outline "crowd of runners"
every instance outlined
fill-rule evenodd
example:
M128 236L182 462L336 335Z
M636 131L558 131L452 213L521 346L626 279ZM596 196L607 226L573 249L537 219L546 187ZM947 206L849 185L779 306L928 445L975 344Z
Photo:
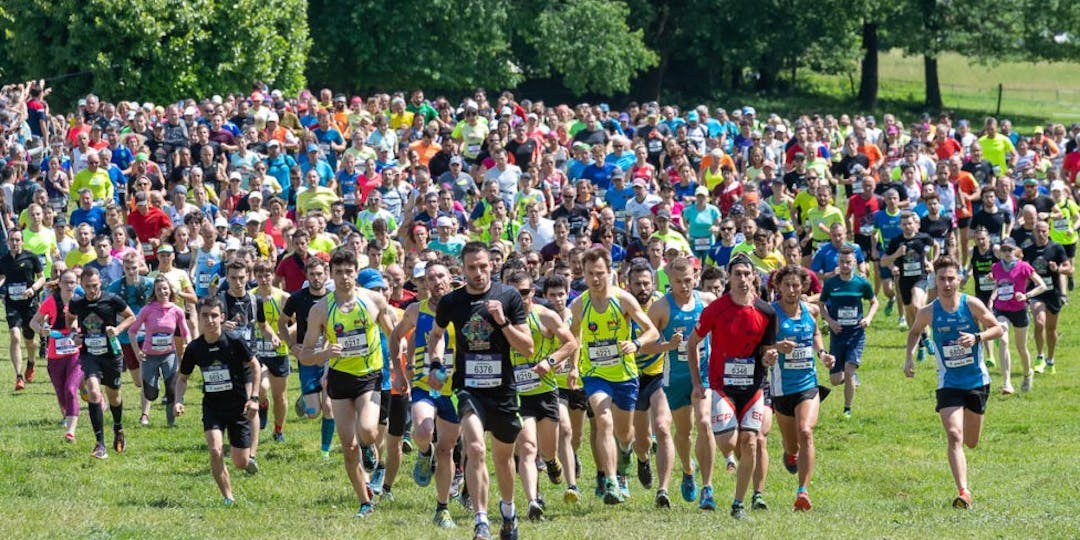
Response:
M214 478L227 505L234 501L224 448L236 468L256 474L260 441L284 442L287 422L320 421L322 457L340 451L363 518L391 500L404 466L418 486L434 485L434 525L453 528L452 498L473 513L474 538L490 538L488 459L495 466L500 538L517 538L515 493L519 479L528 520L544 520L541 480L563 487L562 504L577 505L595 475L581 466L585 450L596 465L594 495L610 505L628 500L632 475L662 509L675 504L669 491L704 510L715 510L714 468L735 473L731 517L766 509L767 437L775 420L782 440L784 469L797 476L794 510L809 511L819 406L832 387L842 391L842 421L854 415L868 333L907 330L905 375L933 367L958 508L972 507L963 447L978 444L994 366L1000 364L1000 393L1033 391L1037 374L1054 374L1058 316L1068 301L1080 222L1073 182L1080 167L1080 125L1051 124L1021 136L1006 120L922 116L905 123L892 116L809 115L788 119L754 110L630 103L620 110L605 104L553 105L480 90L458 101L413 92L354 98L325 90L290 96L258 86L250 93L160 105L85 97L74 112L59 114L48 106L49 89L36 81L0 91L0 270L16 392L37 381L36 368L44 360L64 419L63 440L75 445L81 409L89 416L96 459L126 451L125 412L148 431L177 423L193 380L202 384L202 421ZM298 372L300 395L287 395L292 372ZM121 395L125 370L135 389ZM106 402L114 436L107 447Z

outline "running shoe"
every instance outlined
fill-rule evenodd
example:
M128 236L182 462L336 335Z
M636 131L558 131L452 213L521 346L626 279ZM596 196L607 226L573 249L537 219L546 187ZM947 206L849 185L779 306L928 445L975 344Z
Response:
M535 501L530 502L528 508L527 516L530 521L537 522L542 520L544 515L544 510L539 501L533 500Z
M916 361L921 363L925 361L925 349L920 345L917 352L917 356Z
M414 443L410 434L405 434L402 439L402 454L408 454L412 453L415 447Z
M1033 375L1025 375L1022 380L1021 387L1021 392L1028 392L1032 389L1033 383Z
M752 495L751 502L751 510L768 510L768 506L761 492L756 492Z
M320 453L321 457L325 460L329 460L330 456L330 451L328 450L321 450Z
M81 400L88 403L89 401L89 394L85 386L80 386L79 388L79 392Z
M32 383L35 378L35 366L30 365L26 368L25 375L25 379L27 383Z
M732 505L730 514L733 519L740 520L748 520L749 516L746 509L741 503L737 505Z
M491 540L491 535L489 523L484 522L474 524L474 533L473 540Z
M597 497L603 497L606 491L606 484L603 476L598 474L596 480L596 487L594 492Z
M391 490L389 486L384 485L381 493L379 499L380 503L385 502L387 503L396 501L396 498Z
M535 467L538 472L546 472L547 468L547 464L538 454L535 460ZM517 467L514 468L517 470Z
M662 489L657 491L654 502L656 508L666 509L670 509L671 503L670 498L666 490Z
M852 417L852 409L850 408L845 408L843 412L843 416L845 420L846 419L850 420Z
M563 469L561 463L558 458L554 458L546 463L547 467L546 470L549 480L552 484L559 485L562 481Z
M104 444L98 443L95 447L92 453L92 456L97 459L104 460L108 458L107 450Z
M784 467L789 473L794 474L798 472L798 456L785 453L784 452L783 457Z
M114 427L114 443L113 448L116 453L123 453L126 448L126 441L123 428L121 427Z
M148 415L146 414L142 414L140 418L139 423L141 426L149 426L150 421L149 423Z
M651 468L651 463L648 459L644 461L638 460L637 465L637 475L642 486L647 489L651 489L653 481L653 476Z
M362 463L364 470L370 474L373 472L377 465L374 446L372 445L362 447Z
M633 452L632 448L628 448L627 450L618 452L617 474L622 475L626 475L628 474L632 456L633 456Z
M898 320L898 325L901 330L907 330L909 329L908 324L905 318L901 315Z
M223 502L224 506L229 507L233 506L235 503L234 499L226 497Z
M807 511L811 510L812 506L810 498L807 492L803 491L798 493L794 503L794 511Z
M651 438L650 447L650 451L653 455L654 454L656 453L658 449L658 445L656 437L656 435L652 433Z
M371 502L367 502L361 504L358 511L354 517L357 518L365 518L371 515L374 511L374 506Z
M986 365L988 368L992 368L996 367L996 361L989 355L985 355L984 357L984 361Z
M383 484L385 477L385 467L377 467L370 476L369 485L376 496L382 493Z
M580 499L580 493L577 486L571 486L566 489L563 497L564 503L571 504L577 504Z
M518 540L518 527L517 518L515 517L510 519L503 518L502 524L500 528L500 535L499 533L500 540Z
M615 480L608 478L605 483L605 488L603 498L604 503L610 505L619 504L625 502L625 498L619 490Z
M737 462L733 454L726 456L726 471L729 473L734 473L737 469Z
M1032 368L1035 373L1041 374L1045 373L1046 363L1043 355L1038 355L1034 364ZM27 376L28 381L31 380Z
M716 504L713 495L713 490L712 486L704 486L701 491L701 497L699 503L699 509L703 510L712 511L716 509Z
M433 521L434 525L439 528L455 528L456 524L453 520L448 510L444 508L436 512Z
M450 489L450 497L455 498L459 496L461 492L461 488L464 482L464 478L463 471L459 470L455 470Z
M1010 395L1014 393L1014 389L1011 383L1004 383L1001 390L1002 395Z
M305 401L303 395L299 395L294 403L294 411L298 418L305 418L307 410Z
M893 298L889 298L885 307L885 316L891 316L895 305L895 301Z
M971 509L973 504L971 492L966 489L960 491L959 495L954 499L952 504L954 508L968 510L966 509Z
M433 473L433 468L434 452L428 454L420 453L419 452L413 469L413 478L417 485L421 487L425 487L429 485L431 481Z
M15 391L21 391L25 389L26 384L24 379L22 376L18 376L15 383Z
M75 434L70 432L65 432L64 437L65 442L69 443L74 444L76 440L76 438Z
M250 457L247 465L244 470L250 475L254 475L258 473L260 469L255 457Z
M617 475L617 484L620 494L624 498L628 498L630 495L628 479L625 475Z
M694 502L697 498L698 491L695 476L692 474L684 474L681 484L681 497L687 502Z
M575 470L575 478L580 478L581 476L581 464L579 459L577 455L575 454L574 458L575 462L574 464Z
M457 499L460 504L464 507L464 509L471 512L473 509L471 503L471 498L468 492L466 484L462 483Z
M1046 374L1056 374L1056 369L1055 364L1053 358L1048 358L1046 362Z
M923 346L931 357L935 356L936 353L932 343L929 337L924 337L922 342Z

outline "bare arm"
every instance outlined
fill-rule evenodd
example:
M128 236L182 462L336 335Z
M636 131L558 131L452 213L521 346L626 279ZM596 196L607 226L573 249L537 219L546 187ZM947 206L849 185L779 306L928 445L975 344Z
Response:
M923 332L931 323L933 311L933 305L931 304L919 309L913 322L910 328L905 349L906 353L906 360L904 368L905 375L908 377L914 377L915 363L914 365L913 357L919 344Z
M638 335L637 340L642 343L655 342L659 337L659 332L643 309L634 297L625 291L620 291L620 304L623 308L625 314L634 321L637 322L642 331ZM635 351L623 351L626 352L637 352L638 347L634 346Z

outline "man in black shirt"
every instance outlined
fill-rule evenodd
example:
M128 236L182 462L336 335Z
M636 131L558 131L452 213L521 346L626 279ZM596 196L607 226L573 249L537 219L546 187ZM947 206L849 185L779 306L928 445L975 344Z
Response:
M435 324L428 337L429 358L443 358L445 329L452 323L457 331L452 386L457 397L458 409L467 456L466 475L475 506L475 537L488 539L487 501L489 489L484 431L491 431L493 440L492 455L501 498L500 509L503 520L501 536L517 538L517 520L513 501L514 483L514 445L521 428L518 403L510 354L511 349L525 356L531 356L534 346L523 301L519 292L509 286L491 281L492 266L488 248L481 242L469 242L461 252L467 285L444 296L436 308ZM444 384L436 376L442 363L432 360L428 383L439 391Z
M908 326L912 323L918 310L926 304L928 285L928 275L931 263L940 251L932 238L925 233L919 232L920 221L917 215L906 210L901 217L902 234L892 239L886 249L887 254L882 260L882 266L892 266L895 262L900 271L898 287ZM925 359L925 349L934 354L928 337L924 335L918 353L919 360Z
M30 326L30 322L37 311L37 293L44 287L45 281L42 264L38 256L23 249L23 235L22 230L16 229L11 231L8 237L9 252L0 258L0 281L4 290L4 302L6 318L10 333L9 350L16 375L15 391L24 390L26 382L33 382L35 361L34 333ZM25 380L22 369L22 345L26 346L27 361Z
M88 412L97 442L92 455L99 459L106 459L108 455L104 445L103 416L101 385L105 386L105 392L113 419L114 439L113 450L120 454L127 448L122 425L121 374L123 364L121 347L117 337L135 322L135 315L123 299L111 293L103 292L100 274L95 268L84 268L81 278L84 296L71 299L65 321L77 336L75 340L80 349L80 362L88 395Z
M514 127L513 134L513 138L506 144L505 148L514 158L514 163L523 171L528 171L537 154L537 141L527 136L525 123L519 123Z
M1037 179L1033 178L1025 178L1023 181L1023 194L1017 201L1017 207L1022 208L1027 205L1033 205L1038 213L1038 217L1043 220L1048 219L1051 212L1054 206L1054 202L1051 197L1039 193L1038 188L1039 183Z
M551 213L551 219L558 220L565 217L569 225L570 238L572 242L585 231L591 220L591 213L586 207L577 205L575 202L577 194L577 189L568 183L564 188L562 194L562 203Z
M261 367L252 351L244 341L230 337L223 332L224 310L220 299L214 295L200 299L198 313L200 336L187 346L180 367L180 373L176 385L176 402L173 406L177 417L185 413L184 399L189 377L197 365L200 369L203 380L203 428L209 451L213 476L224 498L224 504L228 506L234 504L228 470L225 466L223 452L223 433L228 432L232 460L235 466L252 474L258 473L258 466L250 453L253 420L259 409L256 381L259 380Z
M973 231L981 227L985 228L989 232L991 243L997 244L1011 233L1012 221L1008 214L998 207L996 194L992 186L987 186L982 189L981 196L982 208L973 214L969 227Z
M304 267L309 285L290 295L283 308L278 321L278 334L287 344L291 354L298 359L300 355L303 338L306 334L308 315L316 303L328 294L326 286L328 277L328 267L325 261L316 257L310 257ZM317 418L321 410L322 415L321 438L321 453L324 458L329 458L329 452L335 431L335 424L330 401L321 382L324 366L298 364L301 394L296 403L296 410L299 416L306 416L310 419ZM295 324L295 332L291 327Z
M1034 370L1039 373L1046 371L1055 374L1054 357L1057 341L1057 326L1059 314L1064 305L1064 291L1061 281L1061 276L1073 275L1074 266L1061 245L1049 240L1050 224L1045 221L1039 221L1035 226L1033 246L1023 249L1023 259L1031 265L1051 290L1031 299L1031 311L1035 324L1035 336L1037 355ZM1044 344L1046 353L1044 358Z

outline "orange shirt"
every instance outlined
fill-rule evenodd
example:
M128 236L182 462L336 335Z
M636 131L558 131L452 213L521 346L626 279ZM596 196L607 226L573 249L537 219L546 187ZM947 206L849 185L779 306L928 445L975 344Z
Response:
M698 174L699 180L704 178L704 171L713 164L713 158L711 153L705 155L700 164ZM720 162L720 166L718 170L721 170L726 165L730 166L735 171L735 164L731 157L727 154L723 152Z
M965 171L960 171L956 176L949 179L955 184L958 191L970 196L979 192L979 187L977 182L969 172ZM972 201L965 201L957 200L963 204L957 204L956 213L958 218L967 218L972 217L973 213L972 208Z
M874 174L876 178L877 175L877 166L884 157L880 149L876 145L870 144L864 144L857 149L860 154L864 155L868 158L869 168Z
M441 145L434 142L427 144L421 139L410 144L410 149L417 151L421 164L427 166L431 158L441 150Z

